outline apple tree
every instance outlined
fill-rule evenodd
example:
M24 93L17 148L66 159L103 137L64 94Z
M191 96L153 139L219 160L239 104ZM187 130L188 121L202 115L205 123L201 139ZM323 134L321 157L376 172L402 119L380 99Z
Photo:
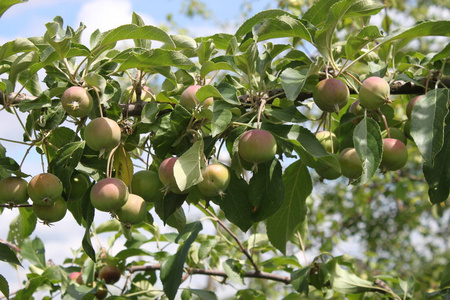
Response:
M332 299L425 299L448 299L450 284L448 229L450 177L449 44L424 54L408 47L415 38L450 37L450 21L428 20L387 33L369 22L386 7L374 0L319 0L299 15L279 8L262 11L244 21L233 34L219 33L201 38L170 34L160 28L146 24L135 12L129 24L89 36L89 45L82 44L83 23L77 29L64 25L61 16L46 24L44 36L15 39L0 46L0 93L1 114L14 114L23 133L16 141L0 137L0 210L16 210L17 218L11 223L8 237L0 242L0 264L30 264L22 289L13 292L0 271L0 290L6 298L29 299L44 294L47 299L162 299L217 299L219 289L239 299ZM78 238L82 247L60 265L51 264L45 254L45 240L32 236L37 226L56 226L64 218L73 218L85 233ZM42 156L42 169L27 175L21 168L32 150ZM7 146L12 143L22 144L28 150L20 163L10 157ZM347 240L364 253L356 259L337 248ZM96 245L97 235L109 235L108 246ZM416 249L413 240L419 234L426 254ZM103 224L93 224L95 215L109 216ZM19 1L10 1L0 5L0 14ZM207 279L201 287L192 284L192 277Z

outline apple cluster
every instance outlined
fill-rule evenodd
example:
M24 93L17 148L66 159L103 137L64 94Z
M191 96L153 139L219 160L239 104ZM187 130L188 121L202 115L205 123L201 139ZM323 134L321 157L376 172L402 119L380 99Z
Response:
M326 151L338 159L340 167L340 172L334 168L324 163L320 163L314 168L321 178L332 180L344 176L352 180L358 179L362 175L363 169L362 163L355 148L351 147L346 147L340 151L339 139L334 132L327 130L316 132L316 137ZM408 131L411 115L414 106L423 95L419 95L410 100L405 110L406 115L409 119L404 122L403 130L396 127L387 127L387 123L382 124L386 129L381 132L382 136L382 159L379 167L382 172L395 171L404 167L408 160L408 153L406 145L408 138L411 138ZM377 120L384 116L380 109L385 105L392 103L390 96L390 87L387 81L379 77L374 76L368 78L362 83L358 92L358 99L353 101L348 108L348 113L354 117L350 117L354 123L358 124L365 115L372 117ZM327 113L339 113L340 109L346 106L349 100L349 90L345 83L339 79L331 78L320 81L315 88L313 95L313 99L316 105L323 111Z

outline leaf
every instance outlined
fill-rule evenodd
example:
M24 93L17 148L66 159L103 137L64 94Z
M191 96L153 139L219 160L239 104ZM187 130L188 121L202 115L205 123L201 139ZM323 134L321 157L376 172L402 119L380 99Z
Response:
M448 262L443 271L441 276L441 280L440 285L439 287L442 289L448 287L450 287L450 262Z
M119 72L134 68L145 71L150 70L155 67L167 66L176 67L182 69L189 69L193 67L194 63L187 57L179 51L163 49L154 49L140 53L128 53L124 56L119 56L114 58L113 61L121 64L117 71Z
M115 151L114 155L114 159L113 164L115 171L115 176L113 177L120 179L130 188L133 174L133 163L131 159L130 153L126 151L123 145L119 147Z
M233 116L230 110L234 107L228 103L224 101L217 100L214 101L212 106L213 114L213 118L211 124L211 137L215 137L223 132L227 128L231 121Z
M436 156L434 160L434 165L430 166L427 162L423 164L423 170L426 181L428 185L428 193L430 200L433 204L437 204L443 202L447 200L450 193L450 126L448 123L445 130L444 142L443 146L441 150Z
M106 81L104 77L100 75L95 72L91 72L84 76L84 78L85 82L90 86L98 88L98 90L103 91L106 89Z
M22 244L23 240L28 237L34 232L36 225L37 221L37 217L31 209L25 207L21 207L19 210L19 214L16 218L11 221L7 240L13 243L18 245Z
M202 78L206 77L210 72L221 70L226 70L231 71L235 73L237 73L236 69L230 64L227 62L221 61L223 62L206 61L201 67L200 74Z
M178 188L182 191L184 191L203 180L201 169L204 164L203 154L203 150L204 146L203 140L199 140L187 151L182 155L178 158L174 165L173 169L174 175Z
M18 38L14 40L9 42L4 43L0 48L0 61L5 59L6 58L15 54L25 52L37 51L39 50L29 39L23 38ZM3 4L0 4L0 15L1 13L1 5Z
M285 15L289 15L286 11L278 9L273 9L269 10L266 10L258 13L252 17L246 20L238 29L235 34L235 35L238 39L245 35L246 34L251 31L254 26L268 19L275 18L279 16Z
M0 261L7 262L7 263L16 264L21 266L21 264L13 250L7 245L4 243L0 242Z
M298 292L303 294L306 296L310 295L309 294L309 274L311 270L311 265L296 271L291 274L291 283L294 289Z
M4 295L6 299L9 299L9 286L7 281L0 273L0 292Z
M407 281L406 281L399 279L399 285L402 290L404 295L404 299L406 299L406 297L411 297L412 299L412 293L414 292L415 280L413 276L410 276Z
M327 18L325 22L325 26L321 29L316 32L315 40L317 49L329 62L333 60L332 52L332 48L333 36L335 32L336 27L338 23L344 16L352 5L355 0L340 0L331 6L328 12Z
M291 68L287 68L280 74L281 83L286 95L287 100L295 101L302 90L307 80L309 71L310 70L306 69L296 70Z
M309 119L299 111L295 105L291 105L291 106L283 108L277 108L273 106L269 109L266 108L265 111L266 114L275 118L284 123L287 122L300 123L308 121ZM268 118L268 121L271 122L277 123L277 121L272 118Z
M329 272L331 276L330 280L331 284L331 288L335 291L339 293L345 294L362 293L370 291L376 289L372 282L363 279L357 276L349 271L344 269L337 263L336 259L331 259L326 265Z
M196 222L187 224L184 229L182 233L179 234L177 240L183 237L184 241L178 250L176 254L169 257L162 263L161 268L161 280L163 285L163 289L166 295L170 299L174 299L177 293L178 287L180 286L183 272L184 264L186 260L188 252L190 247L197 237L199 232L203 229L201 222Z
M272 161L264 163L258 164L258 170L255 172L250 180L248 190L250 202L253 206L253 221L258 222L266 219L275 213L280 208L283 203L285 189L282 177L282 170L280 162L276 159L273 159Z
M370 25L365 27L355 36L350 36L345 46L345 50L347 58L351 58L361 49L370 42L371 42L378 38L382 36L377 26Z
M442 148L444 140L444 121L449 111L448 104L450 100L450 93L448 89L436 89L430 91L422 97L419 100L414 107L411 116L411 134L421 154L428 166L433 167L435 157Z
M222 263L222 266L229 279L233 282L239 284L244 284L244 281L241 275L242 267L237 260L232 259L228 259Z
M194 289L189 289L189 291L199 297L199 299L204 300L216 300L218 299L216 294L214 292L206 290Z
M444 20L437 21L422 21L412 26L399 28L386 37L379 42L382 44L396 40L401 39L411 39L419 37L428 36L450 36L450 33L448 29L450 25L450 21Z
M226 218L231 222L240 228L244 232L248 230L253 224L253 207L249 200L248 189L248 185L246 181L241 178L237 177L234 172L230 172L230 183L228 188L224 197L219 200L219 204L224 213Z
M299 224L301 224L305 218L307 210L306 204L306 200L312 191L312 181L308 170L305 164L300 159L287 167L283 175L283 180L285 188L285 195L283 203L279 210L266 220L267 234L271 244L281 251L282 253L286 253L286 245L293 235Z
M276 38L291 37L295 37L303 39L312 42L312 38L309 32L303 23L297 19L285 14L286 15L276 16L278 17L265 20L261 25L256 31L257 40L258 42L270 39Z
M128 25L123 25L102 34L101 42L98 47L103 47L121 40L132 39L141 39L154 40L159 41L166 44L166 46L171 48L171 49L175 48L175 44L167 33L161 29L150 25L143 26L139 26L134 24L126 24Z
M380 128L377 122L370 118L365 117L361 121L355 128L353 134L353 140L354 146L362 164L363 171L360 180L360 184L364 184L370 181L368 180L373 177L377 170L381 162L383 147L383 143Z
M141 115L141 122L145 124L150 124L156 121L157 115L159 111L158 106L158 104L153 102L149 102L148 104L147 102L143 109Z
M134 42L136 46L141 48L148 49L151 47L151 41L146 39L134 39ZM132 17L132 24L134 24L138 26L145 26L145 24L143 20L137 13L133 12Z
M38 267L44 270L46 266L45 251L43 242L37 236L34 240L26 239L25 239L21 245L21 255L24 259L28 260L33 264Z
M160 199L158 199L155 203L155 210L158 215L165 224L167 223L169 219L175 212L184 202L187 196L186 194L177 194L169 192L170 193L166 194L164 198Z
M70 182L71 176L80 161L85 145L84 140L79 142L72 142L65 145L56 152L54 159L50 162L49 166L50 172L57 176L62 181L63 185L66 190L70 190L71 183Z
M38 288L42 286L47 279L46 277L42 276L37 276L28 280L24 288L18 291L15 296L15 299L33 299L33 295Z

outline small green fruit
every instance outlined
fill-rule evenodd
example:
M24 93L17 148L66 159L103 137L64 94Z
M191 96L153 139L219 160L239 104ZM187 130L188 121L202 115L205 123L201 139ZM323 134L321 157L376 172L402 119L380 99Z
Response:
M108 212L114 212L118 209L122 207L127 202L129 194L128 189L124 182L122 180L115 178L106 178L99 181L92 187L90 195L90 199L93 206L97 209L101 211Z
M178 159L178 157L169 157L162 162L159 168L158 173L160 179L163 184L164 184L165 188L176 194L184 194L188 192L189 191L181 191L178 186L174 175L174 165L175 163Z
M64 110L70 115L74 117L83 117L87 116L92 109L94 103L92 97L87 90L82 87L78 86L72 86L65 90L61 98L61 102Z
M313 99L316 104L322 111L327 112L334 112L338 113L340 109L344 107L348 102L350 94L347 85L342 81L338 79L334 78L330 78L321 81L318 83L313 91Z
M67 209L67 203L61 195L56 201L49 205L42 205L33 203L33 210L37 218L43 221L43 223L47 225L51 223L57 222L63 219L66 213Z
M135 173L133 176L131 183L131 191L135 194L141 196L145 201L150 202L154 202L162 198L164 194L163 194L162 190L164 186L159 177L157 172L149 170L143 170Z
M323 146L327 152L331 153L335 153L338 152L339 148L339 142L336 136L333 132L327 131L320 131L315 134L316 137Z
M100 269L98 274L98 278L104 280L106 284L113 284L119 281L119 280L121 276L121 271L119 267L110 265L106 265Z
M205 167L202 171L203 180L197 186L202 194L208 197L213 197L219 195L223 195L225 190L227 189L230 181L230 174L227 167L221 164L217 163L218 164L211 164Z
M360 159L357 153L355 148L345 148L340 154L338 158L341 169L341 174L350 179L356 179L360 177L362 173L362 164Z
M401 141L406 145L407 143L407 137L403 131L396 127L389 127L389 131L391 139L392 138L397 139ZM382 137L384 138L388 138L388 135L386 130L385 130L383 131L382 132Z
M391 102L389 98L390 96L390 87L388 83L382 78L373 76L375 77L370 77L365 80L361 86L359 92L359 100L362 106L370 110L375 110L379 108L383 105Z
M199 105L199 101L196 96L197 91L203 86L197 85L193 85L191 86L190 86L184 90L180 97L180 104L184 107L189 111L190 111L194 110L197 105ZM213 99L214 98L210 97L206 99L201 103L202 107L206 108L210 106L213 102Z
M241 158L247 161L255 164L267 162L273 159L276 153L277 149L277 144L275 139L273 135L268 131L260 129L253 129L243 133L240 137L238 147L238 152Z
M32 178L29 183L27 188L28 194L33 203L41 205L49 205L55 202L59 198L61 197L63 191L63 187L62 183L58 177L50 173L42 173Z
M24 179L17 177L8 177L0 180L0 203L4 203L14 205L26 203L29 197L28 196L27 188L28 184Z
M399 140L392 138L384 138L383 141L383 149L382 160L380 164L381 171L389 171L387 170L393 171L398 170L406 164L408 160L408 154L407 149L404 143Z
M112 149L119 145L121 138L121 130L119 126L116 122L111 119L104 117L99 117L91 121L86 127L84 132L84 136L86 143L91 149L104 152Z
M363 116L364 114L364 109L361 105L359 100L355 100L350 106L349 108L349 112L357 116Z
M421 99L423 95L420 95L413 97L408 103L406 107L406 114L408 119L411 120L411 116L413 109L417 102Z
M133 194L129 194L127 202L123 206L116 210L116 215L119 221L127 225L131 225L138 224L146 220L148 210L147 209L147 205L144 199L137 195Z

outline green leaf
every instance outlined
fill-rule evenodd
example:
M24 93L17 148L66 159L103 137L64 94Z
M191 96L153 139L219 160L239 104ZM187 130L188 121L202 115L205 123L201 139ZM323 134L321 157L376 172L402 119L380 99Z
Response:
M331 284L331 288L335 291L339 293L345 294L362 293L370 291L376 289L373 283L367 280L362 279L351 272L343 268L338 264L336 259L331 259L326 265L329 272L331 276L330 280Z
M126 24L128 25L123 25L109 31L103 33L103 37L98 47L103 47L109 44L116 43L117 41L129 39L141 39L154 40L162 42L172 49L175 48L175 44L167 33L161 29L150 25L143 26L139 26L134 24Z
M370 25L365 27L355 36L350 36L345 46L345 50L347 58L353 58L357 52L370 42L371 42L378 38L382 36L377 26Z
M189 289L189 290L191 293L196 295L199 299L204 300L216 300L218 299L216 293L212 292L212 291L196 289Z
M212 111L213 109L213 119L211 123L211 133L212 137L215 137L224 131L230 123L232 119L233 116L231 111L230 110L234 107L228 103L224 101L217 100L213 102Z
M381 162L383 147L382 138L380 128L377 122L371 118L364 117L361 121L355 128L353 134L353 140L354 146L362 163L363 172L360 178L360 184L364 184L370 181L368 180L373 177L377 170Z
M312 42L312 38L309 32L303 23L299 21L299 20L288 15L282 15L275 18L268 19L262 23L260 27L256 30L257 42L275 38L292 37L296 37Z
M272 106L271 109L265 109L265 113L273 118L268 118L268 121L274 123L283 122L283 123L287 122L300 123L305 122L309 120L306 116L301 113L295 105L291 105L291 106L283 108L277 108ZM277 120L272 119L276 117Z
M421 154L428 166L433 167L435 157L442 148L444 140L444 125L445 119L449 111L448 104L450 100L450 93L448 89L436 89L430 91L422 97L419 100L414 107L411 116L411 134Z
M19 171L20 167L18 163L13 159L8 157L3 157L5 158L0 158L0 170L3 172L9 173L13 173L17 171Z
M233 282L238 284L242 284L243 286L244 282L243 278L241 275L242 267L238 261L234 259L228 259L222 263L222 266L229 279Z
M18 291L15 296L15 299L33 299L33 295L39 287L41 287L47 280L47 278L43 276L36 276L38 277L34 277L27 281L27 282L24 288Z
M0 3L0 18L11 6L22 3L29 1L27 0L2 0Z
M187 224L182 232L178 236L177 240L183 238L184 242L183 243L178 250L176 254L171 256L164 261L161 266L161 280L163 285L163 289L166 295L170 299L174 299L177 293L178 287L180 286L183 272L184 264L186 260L188 252L190 247L197 237L199 232L203 229L201 222L196 222Z
M174 175L178 188L182 191L184 191L203 180L201 169L204 164L203 151L204 145L203 140L199 140L188 150L182 155L178 158L174 165L173 169Z
M219 200L219 204L224 213L226 218L231 222L240 228L244 232L248 230L253 224L253 207L249 200L248 191L248 186L247 182L243 179L236 176L234 172L230 172L230 183L228 188L224 197Z
M7 281L0 273L0 292L4 295L6 299L9 299L9 286Z
M240 38L252 30L254 26L268 19L276 18L276 17L284 15L289 15L286 11L278 9L273 9L271 10L266 10L258 13L252 17L246 20L238 29L235 34L235 35L238 39Z
M399 279L399 285L403 292L404 297L402 298L406 299L406 297L408 297L412 298L412 295L414 291L415 281L414 277L412 276L410 276L407 281L406 281Z
M37 236L34 240L26 239L25 239L21 245L21 255L24 259L28 260L33 264L38 267L44 270L46 266L45 251L43 242Z
M310 295L309 294L309 274L311 270L311 265L296 271L291 274L291 283L294 289L298 292L303 294L306 296Z
M283 203L285 189L282 177L282 170L280 162L276 159L273 159L272 161L264 163L258 164L258 168L250 180L248 189L250 202L253 206L253 219L255 223L266 219L275 213L280 208Z
M57 176L61 181L66 190L70 190L71 183L70 182L71 176L81 159L85 145L84 140L79 142L72 142L65 145L57 151L54 158L49 165L51 173Z
M39 50L29 39L23 38L18 38L14 40L9 42L4 43L0 48L0 61L3 60L8 57L15 54L25 52L37 51ZM0 14L1 12L1 3L0 5Z
M16 218L11 221L7 240L17 245L21 244L25 238L29 237L34 231L37 223L37 218L32 209L25 207L19 207L19 214Z
M288 68L281 73L280 77L282 86L285 92L287 100L295 101L302 90L308 78L309 74L309 69L303 69L299 70Z
M221 70L226 70L231 71L237 73L234 67L227 62L220 62L206 61L201 67L200 74L202 78L206 77L210 72Z
M186 194L177 194L169 192L170 193L166 194L164 198L160 199L158 199L155 203L155 210L158 215L165 224L168 223L169 218L175 213L177 209L181 207L181 206L184 202L187 196ZM177 228L179 227L175 226L173 227Z
M151 40L143 39L134 39L134 42L136 46L141 48L148 49L151 47ZM133 12L132 17L132 24L139 26L145 26L145 24L143 20L137 13Z
M154 102L149 102L148 104L147 102L143 109L141 115L141 122L145 124L150 124L156 121L157 115L159 111L158 106L158 104Z
M335 31L336 27L339 22L344 16L350 8L354 1L355 0L340 0L331 6L328 12L327 18L325 22L325 26L321 29L317 31L315 39L317 50L329 61L333 61L332 50L332 46L333 38Z
M61 126L57 128L53 130L52 130L48 136L48 142L50 143L58 149L56 149L53 147L48 147L47 150L49 158L50 161L54 159L59 148L61 148L74 140L76 136L76 134L73 130L66 127Z
M443 202L447 200L450 193L450 126L448 123L445 130L444 142L443 146L441 150L435 157L433 166L431 166L427 163L423 163L423 170L426 181L428 185L428 193L430 200L433 204L437 204Z
M21 266L21 264L14 252L9 246L1 242L0 243L0 261L7 262L7 263L16 264Z
M386 37L379 42L382 44L396 40L401 39L413 39L418 37L429 36L450 36L450 33L448 29L450 25L450 21L444 20L438 21L422 21L412 26L408 27L403 27L396 30Z
M179 51L163 49L154 49L140 53L129 53L125 55L119 56L114 58L113 61L121 64L117 72L135 68L144 71L150 70L154 67L168 66L175 67L182 69L189 69L193 67L194 63L187 57Z
M268 237L272 245L273 245L283 253L286 253L286 244L292 237L299 224L301 224L305 218L307 210L306 204L306 200L312 191L312 181L308 170L305 164L300 159L287 167L283 175L283 180L285 188L285 194L284 201L281 207L277 212L267 219L266 225Z
M104 77L100 75L95 72L91 72L84 76L85 83L86 82L89 86L98 88L98 90L103 91L106 89L106 85L107 83Z
M9 76L8 78L10 82L14 85L15 85L18 78L21 74L22 72L26 73L32 64L33 64L39 61L39 56L38 52L32 51L34 52L26 52L15 59L11 66L11 71L9 72Z
M439 287L442 289L448 287L450 287L450 262L448 262L443 271L441 276L441 280L440 285Z

